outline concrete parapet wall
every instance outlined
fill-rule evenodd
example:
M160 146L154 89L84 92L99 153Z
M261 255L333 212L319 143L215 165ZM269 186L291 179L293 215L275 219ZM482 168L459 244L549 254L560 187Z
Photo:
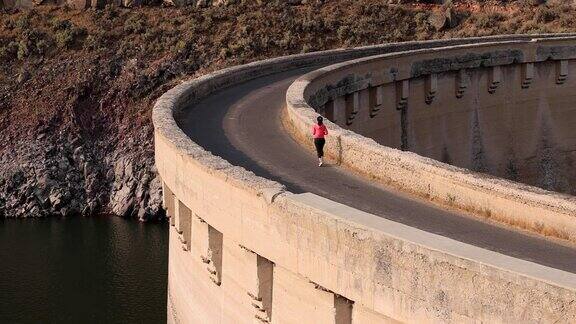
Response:
M163 180L164 202L171 217L169 254L168 311L170 323L326 323L469 322L555 321L568 323L576 320L576 279L575 275L495 253L412 228L365 213L311 194L291 194L280 184L260 177L211 154L195 143L178 128L173 115L182 109L193 109L193 103L221 88L263 75L299 67L401 48L431 46L438 43L413 43L352 50L310 54L259 62L218 72L177 86L159 99L154 109L156 166Z
M576 295L576 277L572 274L512 258L418 230L344 206L311 194L295 195L281 192L281 187L270 186L267 180L252 182L254 188L248 188L230 177L222 177L209 172L190 157L178 157L166 139L157 137L157 154L175 157L157 164L161 174L175 174L176 178L163 178L179 202L191 207L193 218L190 241L192 246L188 251L175 225L170 227L169 299L179 323L251 322L260 311L252 305L259 301L260 287L257 258L262 258L273 264L270 311L272 321L282 323L323 323L335 318L337 311L335 297L340 296L351 302L352 318L373 317L379 321L424 322L497 322L526 321L538 318L545 322L576 320L576 306L569 303ZM208 247L210 239L209 226L223 235L220 282L214 280L213 270L207 262L215 252ZM279 194L272 203L263 190L270 190Z
M354 122L354 108L341 107L337 113L337 105L351 107L344 102L346 97L360 96L361 105L368 106L371 91L386 91L387 99L395 102L380 103L379 107L391 106L387 111L406 109L411 91L402 89L417 79L420 89L428 87L428 95L421 98L422 103L417 106L412 104L410 109L428 109L424 101L440 92L455 98L461 90L452 88L458 80L449 83L450 89L437 89L439 73L452 74L452 78L458 77L458 71L482 68L486 71L487 95L491 86L505 88L500 82L501 66L524 66L545 60L556 62L558 72L554 78L559 75L563 62L576 57L573 52L576 40L571 38L497 42L401 52L354 60L323 68L305 75L292 84L287 94L288 117L297 136L301 139L309 133L318 110L330 102L332 119L348 128ZM549 191L453 166L409 152L387 147L328 121L332 134L327 150L334 160L369 177L429 199L470 211L482 216L539 233L573 241L576 241L576 197ZM401 133L401 120L395 124L388 115L377 121L383 124L380 132L386 137L390 128L395 132ZM399 135L395 147L406 149L404 141ZM362 122L371 123L366 116L356 127L362 127ZM489 84L489 78L493 73L498 79ZM442 128L428 123L428 127ZM373 103L371 109L378 105ZM341 111L346 108L347 114Z

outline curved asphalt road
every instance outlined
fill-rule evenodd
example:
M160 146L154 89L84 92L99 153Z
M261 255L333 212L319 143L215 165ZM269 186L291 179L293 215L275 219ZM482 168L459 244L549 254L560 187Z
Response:
M311 192L370 213L430 232L508 255L570 272L576 273L576 248L563 245L541 238L477 220L457 211L444 210L428 202L411 197L395 190L371 183L337 166L318 167L315 155L293 140L281 123L280 117L285 104L285 92L294 79L312 69L308 68L290 71L260 78L217 92L178 116L178 123L185 133L204 148L236 165L242 166L258 175L275 180L287 186L294 193Z

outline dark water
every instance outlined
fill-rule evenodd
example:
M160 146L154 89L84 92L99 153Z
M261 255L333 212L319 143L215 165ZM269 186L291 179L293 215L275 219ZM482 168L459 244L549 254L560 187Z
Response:
M0 219L0 323L166 323L166 299L168 238L168 226L164 224L144 224L115 217L81 218L67 219L21 220Z

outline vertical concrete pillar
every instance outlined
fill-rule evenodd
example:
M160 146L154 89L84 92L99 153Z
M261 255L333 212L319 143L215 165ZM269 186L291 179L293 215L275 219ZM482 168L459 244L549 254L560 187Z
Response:
M258 289L258 297L257 299L261 301L261 305L258 306L260 312L264 312L265 317L257 316L257 318L266 320L271 323L272 317L272 310L273 288L273 276L274 264L269 260L259 255L257 257L257 261Z
M432 103L436 95L438 88L437 78L437 74L430 74L426 79L425 90L426 88L425 99L425 103L429 105Z
M346 122L346 103L345 96L340 96L335 98L334 99L334 117L333 122L337 124L342 125Z
M353 95L354 119L355 123L360 117L360 122L364 122L365 120L369 118L371 109L370 92L369 87L361 90L356 91Z
M456 75L456 96L457 98L461 98L465 95L464 94L470 83L470 78L466 70L464 69L460 69Z
M193 258L199 258L203 263L207 264L207 270L212 281L217 285L221 285L222 274L223 234L218 231L196 215L191 220L190 250Z
M408 116L408 110L406 106L404 106L400 111L400 119L401 133L400 144L401 142L400 149L403 151L408 151L409 149L408 134L409 125Z
M410 89L409 80L404 80L396 83L396 106L397 110L400 110L401 142L401 150L408 151L408 101Z
M384 101L384 87L381 85L376 87L376 105L377 107L381 107L383 105Z
M357 92L353 92L355 93L345 95L346 107L346 123L347 125L351 125L356 115L359 111L360 101L359 93Z
M565 83L568 77L568 68L569 68L567 60L561 60L556 62L556 74L557 78L556 83L560 85Z
M489 80L488 91L490 94L494 94L499 86L501 82L502 77L501 68L500 66L495 66L490 69L490 72L488 80Z
M404 81L397 82L396 85L396 98L397 108L398 110L402 110L406 108L409 96L410 87L409 80L402 80Z
M173 208L172 217L174 220L174 225L176 229L176 232L180 235L183 233L181 229L179 213L178 212L178 207L180 202L176 196L174 196L173 201Z
M191 210L184 205L181 201L175 201L176 209L175 213L177 221L176 228L178 233L182 235L179 236L180 241L183 245L182 248L187 251L189 251L191 247L191 228L192 214Z
M371 87L368 89L369 103L369 114L371 118L375 117L378 111L380 110L381 106L381 99L379 99L379 93L378 89L381 87Z
M209 238L208 251L207 256L208 254L208 270L211 275L211 279L216 285L220 285L222 281L222 266L223 244L223 234L211 226L209 226L208 237Z
M324 116L329 120L333 122L334 122L335 118L334 106L334 102L333 100L329 100L325 105L325 112Z
M162 188L163 196L162 194L163 201L163 205L166 211L167 216L169 217L171 227L175 225L174 219L175 220L174 214L175 210L175 206L174 202L175 202L174 196L172 192L168 186L163 182L162 183Z
M521 88L524 89L528 89L530 86L533 80L534 76L534 63L525 63L527 64L523 64L521 68L522 80Z
M361 105L360 98L360 91L357 91L352 94L353 102L353 114L355 115L359 113Z
M191 239L190 250L193 258L197 258L206 263L208 259L208 231L209 225L203 220L199 216L194 215L191 220Z

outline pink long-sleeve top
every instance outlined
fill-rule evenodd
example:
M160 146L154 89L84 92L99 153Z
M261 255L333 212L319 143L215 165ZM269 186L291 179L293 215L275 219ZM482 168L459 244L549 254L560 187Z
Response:
M314 124L312 130L312 132L313 138L317 139L318 138L324 138L327 134L328 136L328 131L325 125L323 123L322 125Z

